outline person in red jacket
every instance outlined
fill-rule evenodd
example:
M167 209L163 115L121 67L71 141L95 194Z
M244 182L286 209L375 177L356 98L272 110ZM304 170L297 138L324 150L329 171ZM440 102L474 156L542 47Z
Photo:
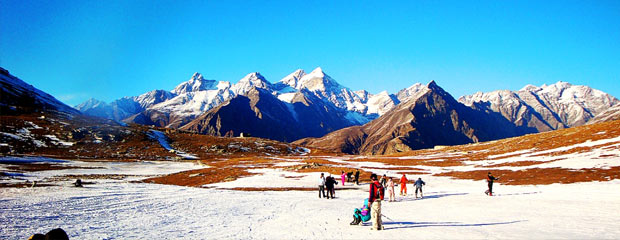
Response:
M403 174L400 180L400 195L403 196L403 192L404 192L404 196L408 195L407 194L407 189L406 184L408 180L405 175L406 174Z
M373 225L372 230L383 230L381 215L381 202L384 198L384 194L385 192L383 186L378 182L376 174L371 174L371 178L372 182L370 185L369 196L369 204L371 207L371 214Z

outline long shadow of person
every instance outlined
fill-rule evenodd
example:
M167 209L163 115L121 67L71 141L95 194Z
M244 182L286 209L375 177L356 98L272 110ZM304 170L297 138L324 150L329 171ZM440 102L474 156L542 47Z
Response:
M392 227L386 228L386 230L391 229L409 228L432 227L477 227L484 226L499 225L512 224L526 221L528 220L518 220L514 221L502 222L478 223L472 223L450 222L384 222L383 225L399 225Z

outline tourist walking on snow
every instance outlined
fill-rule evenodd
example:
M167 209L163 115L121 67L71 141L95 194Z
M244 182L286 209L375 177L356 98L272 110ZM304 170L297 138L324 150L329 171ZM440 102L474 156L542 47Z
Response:
M324 190L325 184L325 178L323 173L321 173L318 181L319 191L319 198L326 197L327 197L325 193L325 188Z
M387 190L389 197L389 201L391 202L395 201L395 197L394 182L392 178L390 176L387 185L388 185Z
M355 175L355 181L356 185L359 185L359 177L360 173L359 170L356 170Z
M345 186L346 175L347 174L343 171L342 170L341 177L342 186Z
M407 189L406 184L408 180L405 175L404 173L400 179L400 194L401 196L406 196L407 194ZM404 191L404 195L403 194Z
M326 186L327 195L327 199L329 199L331 195L332 200L334 197L335 199L335 183L337 186L337 181L329 174L327 178L326 176L325 188Z
M371 214L373 225L372 230L383 230L381 215L381 202L384 198L384 189L382 185L378 182L376 174L371 174L371 179L372 183L370 184L369 197L369 203L371 206Z
M416 188L415 191L415 195L417 199L418 197L418 189L420 193L420 198L423 198L422 186L426 184L425 183L421 178L418 178L418 180L416 180L414 184Z
M492 187L493 187L493 183L495 180L499 180L499 177L497 178L492 175L491 172L488 172L487 178L488 186L488 190L484 193L490 196L493 196Z

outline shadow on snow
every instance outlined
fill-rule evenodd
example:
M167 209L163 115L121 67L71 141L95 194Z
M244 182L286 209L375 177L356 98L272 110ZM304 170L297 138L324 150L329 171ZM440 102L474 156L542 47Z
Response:
M454 196L467 195L470 193L441 193L443 194L426 195L422 198L421 199L409 198L405 198L398 201L417 201L427 199L435 199L440 198Z
M519 195L523 195L538 194L542 192L539 191L537 192L531 192L519 193L515 193L499 194L494 194L494 196L508 196Z
M476 223L472 224L456 222L384 222L383 225L397 225L399 226L390 227L389 229L409 228L430 227L477 227L486 226L499 225L512 224L527 221L525 220L520 220L516 221L503 222L481 223Z

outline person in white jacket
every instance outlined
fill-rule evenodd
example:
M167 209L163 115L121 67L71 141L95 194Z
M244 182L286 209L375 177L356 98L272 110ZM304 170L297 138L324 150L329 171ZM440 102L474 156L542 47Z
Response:
M319 191L319 198L326 197L324 189L325 185L325 178L323 173L321 173L318 181Z
M395 194L394 186L395 186L393 179L391 177L387 178L389 179L387 185L387 191L389 195L389 201L392 202L396 201Z

